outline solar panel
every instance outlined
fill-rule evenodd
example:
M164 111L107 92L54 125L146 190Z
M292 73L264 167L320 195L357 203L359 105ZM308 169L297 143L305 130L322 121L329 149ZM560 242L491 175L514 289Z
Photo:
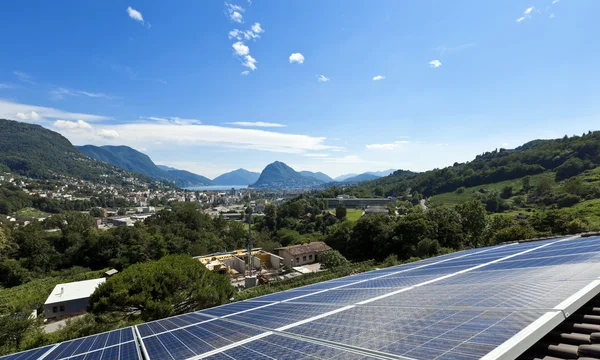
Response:
M30 360L37 359L41 357L55 347L56 345L47 346L30 350L9 355L0 357L1 360Z
M132 327L116 330L100 334L77 339L61 343L46 355L43 359L48 360L95 358L103 360L108 359L113 359L128 360L141 359L134 332Z
M591 297L600 292L600 237L574 240L570 238L504 245L464 251L413 263L372 271L213 308L138 325L137 330L140 346L147 360L164 359L392 359L506 359L516 357ZM46 353L45 359L138 359L137 344L130 329L125 338L108 333L63 343L51 348L32 350L30 359Z

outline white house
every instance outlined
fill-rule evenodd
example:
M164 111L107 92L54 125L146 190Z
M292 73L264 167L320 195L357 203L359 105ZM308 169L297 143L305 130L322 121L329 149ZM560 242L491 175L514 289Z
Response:
M77 315L86 312L89 298L100 284L104 283L107 280L104 278L96 279L60 284L56 285L44 304L45 320Z

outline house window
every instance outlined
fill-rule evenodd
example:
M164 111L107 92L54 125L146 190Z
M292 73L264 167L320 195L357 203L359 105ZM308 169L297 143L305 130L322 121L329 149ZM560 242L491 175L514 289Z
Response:
M306 261L306 256L303 256L303 261Z
M311 255L313 254L309 255L309 260L312 260L313 259L313 255Z
M299 257L296 258L296 263L299 263Z
M53 313L55 313L59 310L58 309L55 305L52 309Z
M64 305L60 305L60 311L63 312L65 311L65 306Z

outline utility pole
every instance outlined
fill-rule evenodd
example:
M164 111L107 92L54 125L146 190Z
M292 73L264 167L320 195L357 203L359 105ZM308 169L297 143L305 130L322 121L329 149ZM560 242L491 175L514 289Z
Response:
M247 249L248 255L247 266L248 268L247 275L245 278L245 287L248 288L253 287L257 285L257 278L252 276L252 265L253 261L252 252L252 232L251 228L252 224L251 222L252 216L252 209L250 204L247 209L248 221L248 234ZM248 186L248 194L250 198L250 186Z

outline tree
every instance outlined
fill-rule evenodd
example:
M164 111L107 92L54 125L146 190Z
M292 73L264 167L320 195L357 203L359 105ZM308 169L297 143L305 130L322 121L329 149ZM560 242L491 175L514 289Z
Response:
M513 190L512 186L505 186L502 190L500 194L500 197L503 199L507 199L513 196Z
M12 259L8 259L0 262L0 284L5 287L11 287L19 285L29 280L29 272L24 268L21 265L17 260Z
M476 200L475 200L455 206L457 211L461 217L461 223L463 231L467 238L470 246L478 247L482 236L486 227L486 212L481 203Z
M343 205L339 204L336 208L336 217L338 220L342 220L346 217L347 211L346 207Z
M0 315L0 348L6 347L16 349L14 350L19 350L22 342L26 335L35 324L36 319L31 316L31 310L22 305L10 306L10 309L6 309L8 314L4 315L5 314Z
M104 213L103 209L95 207L90 210L89 213L92 217L100 218L104 217Z
M318 255L318 261L323 265L328 268L333 268L349 264L349 261L338 251L333 249L324 252Z
M120 216L126 215L126 209L124 208L119 208L117 212L117 215Z
M209 271L198 261L186 255L169 255L157 261L151 261L130 266L121 273L108 279L105 283L99 286L89 299L89 312L99 315L107 312L117 316L125 317L139 313L140 318L147 321L189 312L195 311L225 303L234 293L234 289L226 277Z
M524 176L521 181L523 190L526 192L524 193L528 193L531 188L532 188L531 183L531 178L528 176Z
M543 176L539 181L535 188L535 191L536 195L540 196L545 194L551 191L554 184L554 181L548 176Z
M264 215L265 223L266 227L271 231L275 231L277 224L277 208L275 205L271 204L267 204L265 207L264 211L265 217Z

